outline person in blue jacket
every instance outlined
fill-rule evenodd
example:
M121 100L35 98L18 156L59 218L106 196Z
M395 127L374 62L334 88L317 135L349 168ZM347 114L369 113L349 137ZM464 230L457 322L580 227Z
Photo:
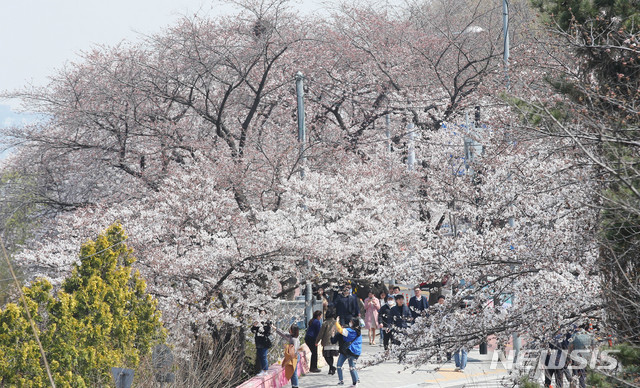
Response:
M313 317L309 322L305 337L305 342L311 351L310 370L311 373L319 373L320 371L317 366L318 362L318 351L316 343L318 335L320 331L322 323L320 319L321 319L323 312L319 310L314 312Z
M356 361L360 355L362 350L362 339L359 318L352 318L348 327L343 328L337 320L336 325L336 333L340 338L340 354L336 365L339 379L338 385L344 385L342 366L346 360L348 362L353 385L349 387L357 387L359 382L359 377L356 368Z

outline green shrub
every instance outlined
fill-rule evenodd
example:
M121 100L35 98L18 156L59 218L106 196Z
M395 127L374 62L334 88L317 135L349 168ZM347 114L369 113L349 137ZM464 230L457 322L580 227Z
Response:
M619 351L617 353L613 353L613 356L625 367L640 366L640 348L632 346L627 343L623 343L615 346L611 349Z
M530 379L529 377L525 376L520 381L520 387L523 388L541 388L540 384L531 380Z
M591 371L590 371L587 376L586 382L589 387L605 388L609 388L613 387L613 386L607 377L601 374Z
M30 313L34 320L57 387L85 387L103 386L113 384L109 369L114 366L135 368L143 356L148 355L153 345L164 341L166 335L155 300L147 294L145 282L131 266L135 260L130 249L125 245L126 235L121 225L115 223L93 241L86 242L80 249L80 264L73 269L71 276L64 281L59 292L54 297L51 284L46 279L39 279L23 289ZM22 304L8 303L0 313L0 386L38 387L47 385L48 380L39 350Z

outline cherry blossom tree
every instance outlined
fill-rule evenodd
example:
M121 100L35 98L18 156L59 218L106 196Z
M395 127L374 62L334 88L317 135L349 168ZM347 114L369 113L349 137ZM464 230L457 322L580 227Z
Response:
M638 278L636 229L638 214L638 181L637 162L639 157L636 139L638 131L638 84L637 9L628 2L572 2L540 1L534 3L542 15L541 23L536 25L532 50L538 53L537 58L525 67L531 73L543 75L538 78L522 75L522 87L512 93L515 106L522 118L519 124L528 131L538 136L563 138L583 155L585 164L590 165L599 187L590 204L598 209L600 256L598 264L602 280L602 290L606 303L605 311L606 325L618 338L638 344Z
M512 333L519 333L532 346L538 346L556 333L556 329L589 315L597 316L602 304L598 273L594 270L598 257L596 212L589 204L597 186L588 167L578 168L575 163L581 159L576 152L556 152L565 147L561 142L551 145L540 139L527 139L522 134L512 133L508 142L504 142L504 134L485 127L476 130L476 135L482 139L482 154L475 156L473 163L463 159L463 138L468 129L458 127L432 135L423 149L429 172L421 190L426 194L426 206L433 215L445 214L442 226L423 230L419 242L407 251L405 259L394 265L395 275L413 285L450 276L456 284L464 280L444 311L435 311L424 319L419 319L408 334L410 346L400 351L400 356L418 364L439 352L452 351L463 345L477 345L493 334L505 345ZM462 298L473 298L472 306L466 314L455 313ZM420 349L417 354L407 352Z
M593 268L599 254L594 239L596 213L588 205L597 185L589 168L562 138L549 143L504 125L518 119L499 97L501 74L496 10L485 1L419 4L393 13L368 7L347 7L326 19L306 20L288 12L282 1L246 7L237 17L222 19L188 18L143 42L93 50L80 62L60 71L48 87L17 93L34 110L48 115L48 121L9 133L21 148L2 168L25 171L37 181L37 194L54 214L37 239L16 259L34 275L48 276L55 285L76 263L76 244L118 220L129 230L129 243L139 254L137 265L159 305L173 341L186 340L211 324L245 325L265 306L271 307L302 279L363 277L417 283L448 276L471 287L452 298L451 307L467 292L475 298L474 316L449 313L447 320L435 313L417 321L397 355L409 359L421 364L437 351L480 342L493 333L503 341L515 331L538 341L553 333L549 330L597 309L601 302ZM299 70L305 74L309 139L302 154L297 138L294 75ZM470 127L464 116L475 105L482 105L486 120ZM403 159L411 146L419 162L408 171ZM408 122L416 125L411 141L404 128ZM388 114L391 150L383 130Z

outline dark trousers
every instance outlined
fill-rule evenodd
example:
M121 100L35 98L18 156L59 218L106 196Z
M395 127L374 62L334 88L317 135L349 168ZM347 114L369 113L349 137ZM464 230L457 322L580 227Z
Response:
M323 356L326 362L329 367L330 372L334 370L334 358L338 355L338 351L336 350L324 350L323 352Z
M393 336L391 331L385 331L384 334L383 341L383 345L385 350L388 350L390 341L391 340Z
M391 329L387 334L390 338L391 344L396 345L400 345L400 343L401 343L399 339L398 334L399 329Z
M574 369L573 371L573 375L578 377L578 387L581 388L586 388L586 381L587 373L586 368L582 369Z
M333 369L334 359L334 357L332 356L327 356L329 355L323 352L323 357L327 365L329 366L330 370Z
M556 383L555 387L559 388L563 388L563 377L566 376L570 384L572 375L566 367L566 356L567 358L566 350L558 351L560 350L552 350L551 353L546 356L544 365L545 381L545 387L549 387L552 383L554 374Z
M311 352L310 369L311 370L317 370L318 356L317 345L316 347L315 339L305 337L305 342L309 348Z
M545 368L545 382L543 386L548 387L552 384L553 377L555 374L556 387L561 388L563 387L563 377L566 375L570 384L571 380L571 376L566 368L562 368L556 369Z
M258 348L256 349L257 353L257 359L261 370L266 371L269 369L267 354L268 354L268 348Z

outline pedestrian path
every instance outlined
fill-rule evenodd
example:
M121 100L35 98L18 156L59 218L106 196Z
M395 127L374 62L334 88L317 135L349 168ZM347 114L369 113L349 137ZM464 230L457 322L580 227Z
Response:
M376 354L382 352L382 347L363 344L363 354L358 361L358 371L360 379L359 388L411 388L434 387L450 388L459 387L498 388L503 385L499 382L509 374L502 368L490 369L491 355L480 355L478 350L472 350L468 356L468 364L465 372L454 371L454 361L445 362L436 372L437 365L431 364L424 365L417 369L413 368L407 369L394 360L390 360L379 364L362 368L362 363ZM309 373L300 378L300 388L320 388L337 386L338 380L337 375L327 375L328 367L324 366L321 373ZM351 380L346 362L344 366L345 377L345 387L351 386Z

